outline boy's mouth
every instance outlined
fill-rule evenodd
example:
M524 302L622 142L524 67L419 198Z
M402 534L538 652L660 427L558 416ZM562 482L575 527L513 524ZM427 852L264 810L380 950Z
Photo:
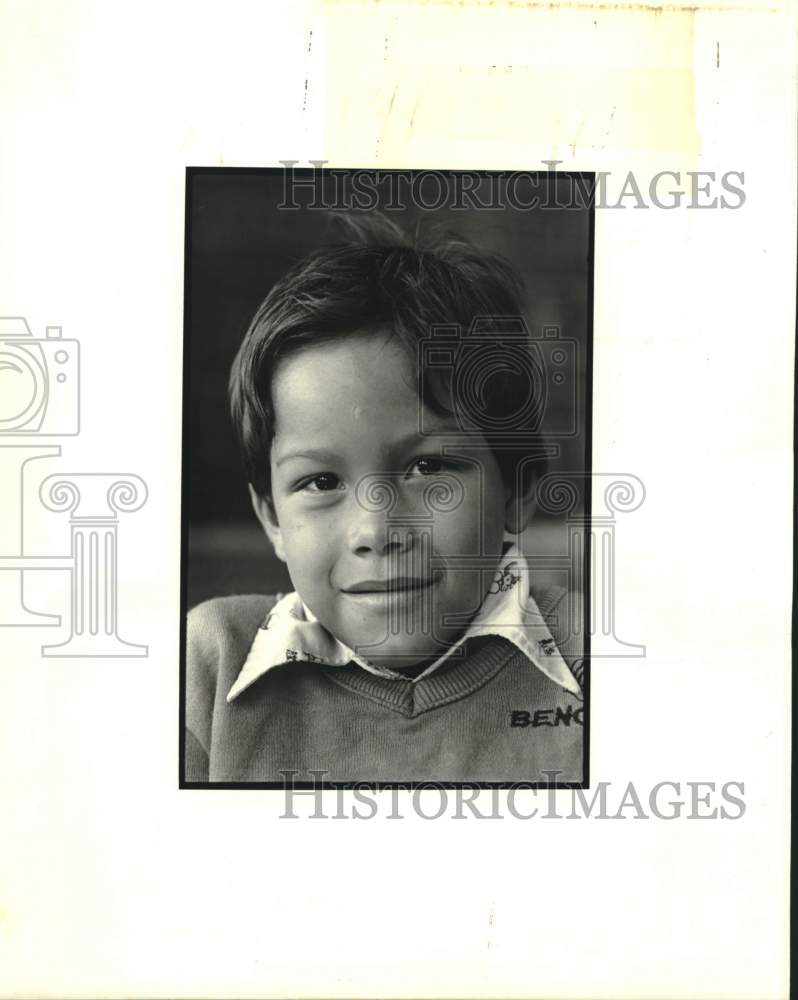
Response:
M367 580L356 583L342 589L345 593L354 594L389 594L424 590L432 586L435 582L435 578L418 578L399 577L388 580Z

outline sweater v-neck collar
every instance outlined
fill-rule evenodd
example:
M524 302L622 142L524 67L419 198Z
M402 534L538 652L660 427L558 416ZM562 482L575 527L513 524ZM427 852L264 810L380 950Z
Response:
M475 638L467 645L463 644L437 671L414 680L407 678L391 679L372 674L363 670L353 663L345 667L325 667L324 672L331 681L409 718L465 697L484 685L503 669L512 657L519 654L519 649L507 640L497 636Z

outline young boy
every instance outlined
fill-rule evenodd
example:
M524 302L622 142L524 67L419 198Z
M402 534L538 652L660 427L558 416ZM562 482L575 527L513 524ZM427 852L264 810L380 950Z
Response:
M281 770L299 771L296 780L310 781L310 770L323 771L327 781L545 782L552 771L560 782L583 780L583 736L578 640L570 634L565 590L533 587L520 550L504 541L527 525L540 462L541 375L523 344L519 285L507 263L453 240L426 249L407 245L399 233L383 222L371 235L312 253L274 286L256 313L232 367L230 386L233 421L241 443L254 509L279 558L285 562L296 591L283 597L239 596L212 600L193 609L187 622L186 781L281 782Z

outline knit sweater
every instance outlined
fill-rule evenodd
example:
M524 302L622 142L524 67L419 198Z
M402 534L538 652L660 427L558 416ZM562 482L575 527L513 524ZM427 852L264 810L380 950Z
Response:
M547 772L557 772L557 782L583 781L583 707L581 699L550 679L505 637L481 636L468 640L461 656L454 656L435 672L416 681L375 676L353 662L342 667L296 661L277 666L228 704L227 697L274 598L250 595L215 599L198 606L189 615L187 631L185 771L186 782L283 782L282 770L296 772L295 781L311 781L310 771L322 771L329 782L547 782ZM570 635L565 623L566 593L561 587L532 588L532 594L566 662L581 683L580 641Z

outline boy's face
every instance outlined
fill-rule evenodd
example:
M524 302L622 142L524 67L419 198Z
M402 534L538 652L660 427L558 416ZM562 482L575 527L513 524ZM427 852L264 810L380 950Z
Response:
M256 511L303 602L329 631L369 661L398 669L438 655L463 632L468 619L477 609L491 580L490 571L500 559L506 522L515 524L514 499L503 483L498 464L481 435L462 436L453 417L425 412L422 436L414 364L399 341L386 332L360 332L302 350L278 362L271 384L276 430L271 452L272 514L264 500L254 497ZM455 489L453 509L432 512L424 499L437 481L439 487ZM471 556L491 557L484 571L455 569L449 558ZM447 431L449 443L457 439L456 454L442 456L440 447ZM391 509L374 509L391 491L396 499ZM445 624L444 615L466 615L459 623Z

